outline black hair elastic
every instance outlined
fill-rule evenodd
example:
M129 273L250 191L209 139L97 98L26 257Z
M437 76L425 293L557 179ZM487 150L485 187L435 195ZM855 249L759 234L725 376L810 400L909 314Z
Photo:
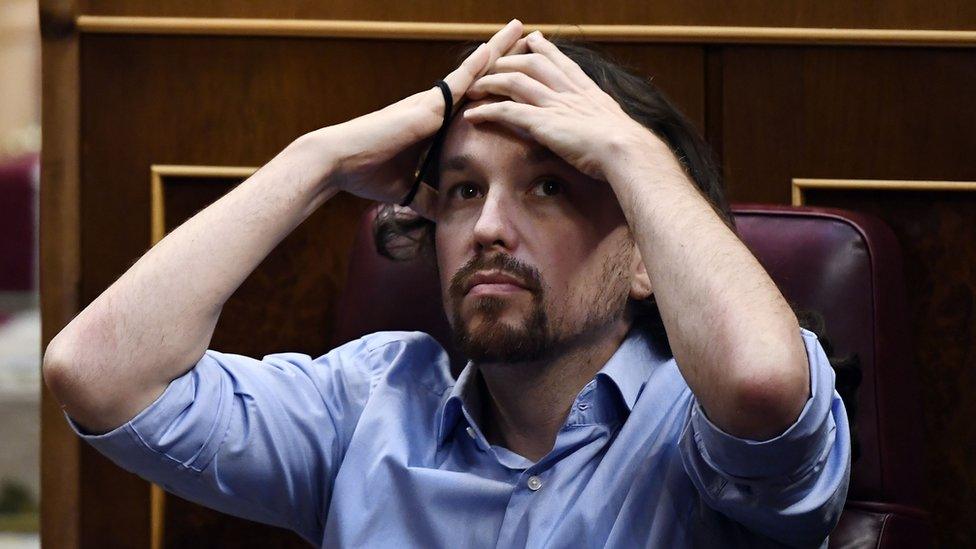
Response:
M435 152L439 149L448 129L453 108L453 98L452 93L447 83L442 80L437 80L434 84L441 89L445 102L444 119L441 126L435 135L432 143L417 175L412 188L406 197L400 204L400 206L407 206L413 201L428 170L432 159L436 156Z

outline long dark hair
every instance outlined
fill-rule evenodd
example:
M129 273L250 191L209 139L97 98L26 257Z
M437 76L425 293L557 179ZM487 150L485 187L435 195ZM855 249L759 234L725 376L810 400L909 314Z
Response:
M605 92L616 101L627 114L649 129L668 145L700 192L727 225L734 228L734 220L730 212L717 163L710 148L692 124L649 79L638 76L600 51L592 44L558 38L549 38L561 51L580 66L585 73ZM397 209L390 205L384 205L378 212L374 226L374 239L378 253L392 259L411 259L432 249L433 222ZM439 184L439 170L435 169L427 177L427 183L436 188ZM458 57L458 63L474 51L476 44L463 48ZM429 150L433 166L438 166L440 150Z
M726 224L734 229L734 221L727 203L717 163L710 148L692 124L649 79L638 76L590 44L558 38L549 39L574 62L631 117L650 130L668 145L702 195ZM384 204L378 211L374 225L374 239L377 251L386 257L396 260L410 259L429 254L433 247L434 222ZM633 315L647 324L664 346L668 340L653 296L644 302L631 302L630 307ZM427 183L436 188L439 184L439 170L434 169L427 178ZM460 51L458 63L474 51L475 45L471 45ZM429 150L433 166L438 166L440 150Z
M580 66L582 70L632 118L650 130L670 148L700 193L724 222L735 232L735 224L725 193L718 164L711 149L694 126L650 79L639 76L591 44L559 38L549 38L561 51ZM408 260L423 256L432 257L434 222L385 204L378 211L374 225L374 240L378 253L394 260ZM856 433L854 422L856 389L860 382L860 371L856 356L842 359L830 358L837 375L837 389L844 401L850 416L852 438ZM631 314L647 327L656 347L670 353L670 344L655 300L653 296L646 300L629 302ZM826 340L822 316L812 312L802 311L797 313L799 325L816 333L829 356L831 352L830 342ZM427 178L427 183L437 188L439 183L439 170L434 169ZM477 45L471 45L460 51L458 63L469 55ZM440 150L429 150L433 166L438 166ZM854 441L855 457L858 452L858 444Z

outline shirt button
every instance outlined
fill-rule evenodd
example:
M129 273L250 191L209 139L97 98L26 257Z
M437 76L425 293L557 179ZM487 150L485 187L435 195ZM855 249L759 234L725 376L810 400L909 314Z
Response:
M533 491L537 491L542 487L542 483L541 479L537 476L530 476L527 481L527 486Z
M468 426L466 429L467 434L473 439L477 438L475 432L472 427Z

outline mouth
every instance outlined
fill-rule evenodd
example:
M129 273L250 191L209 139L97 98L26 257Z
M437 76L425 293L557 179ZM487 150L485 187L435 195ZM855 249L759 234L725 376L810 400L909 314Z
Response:
M503 294L516 293L522 291L529 291L525 283L513 276L497 270L495 271L484 271L476 273L470 277L465 285L465 295Z

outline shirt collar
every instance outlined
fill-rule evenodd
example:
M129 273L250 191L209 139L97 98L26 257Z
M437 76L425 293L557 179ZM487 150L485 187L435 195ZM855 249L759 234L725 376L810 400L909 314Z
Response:
M601 377L608 379L617 389L628 413L632 411L653 369L671 358L664 356L660 349L654 347L652 340L644 326L634 323L624 340L612 356L596 375L594 379ZM470 360L459 375L442 408L437 437L439 444L443 444L446 438L453 430L459 418L467 412L469 414L480 414L480 404L477 393L477 369Z
M635 322L618 349L595 376L610 379L617 388L627 408L628 413L632 411L653 369L669 359L660 349L655 348L652 337L648 333L645 326Z
M477 390L476 381L477 370L472 361L468 362L460 373L454 385L451 389L448 399L442 407L441 420L438 426L438 444L442 444L447 436L453 429L462 413L462 405L465 401L464 395ZM468 399L469 407L473 403Z

